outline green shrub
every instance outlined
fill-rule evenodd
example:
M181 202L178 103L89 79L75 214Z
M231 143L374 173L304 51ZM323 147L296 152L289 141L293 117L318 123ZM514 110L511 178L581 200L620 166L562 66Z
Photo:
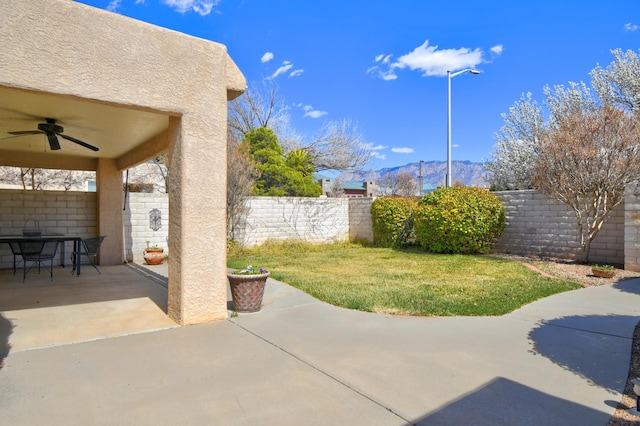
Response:
M413 225L413 217L418 204L418 199L411 197L382 197L374 200L371 207L371 214L373 226L374 240L374 245L382 247L399 247L408 245L414 240Z
M469 187L452 187L439 189L423 197L415 214L415 233L419 244L427 251L437 253L480 253L489 251L497 239L501 236L505 226L505 213L501 202L496 195L484 189Z

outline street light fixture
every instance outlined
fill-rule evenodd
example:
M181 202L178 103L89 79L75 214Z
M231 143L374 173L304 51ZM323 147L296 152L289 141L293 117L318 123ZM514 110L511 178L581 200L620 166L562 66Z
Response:
M480 71L473 69L466 69L453 73L449 70L447 71L448 81L448 99L447 122L447 171L446 176L445 187L451 187L451 121L451 78L455 77L461 74L468 72L472 74L480 74Z

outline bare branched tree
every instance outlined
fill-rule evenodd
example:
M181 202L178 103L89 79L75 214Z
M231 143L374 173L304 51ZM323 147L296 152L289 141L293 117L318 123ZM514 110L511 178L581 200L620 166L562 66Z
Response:
M362 135L358 129L357 125L350 120L344 120L340 121L332 121L328 122L321 128L320 133L315 139L301 148L308 152L312 157L317 171L333 170L340 171L347 171L360 169L370 161L371 157L371 152L366 146Z
M164 187L158 189L167 193L169 186L169 176L168 157L168 153L165 153L153 160L153 162L156 166L158 172L162 178L164 182Z
M235 240L237 232L243 224L248 213L247 198L251 193L254 185L258 176L257 170L254 164L249 157L249 148L247 144L243 144L229 133L227 145L227 229L228 239Z
M640 122L630 114L610 104L597 102L585 85L571 84L569 88L558 86L552 91L546 87L547 104L551 113L549 124L539 135L538 155L534 171L533 183L535 188L566 204L574 211L582 250L581 260L587 262L592 242L614 208L623 201L625 185L640 179Z
M257 128L263 127L271 129L276 135L281 145L285 146L289 140L298 137L290 131L290 119L287 107L279 97L277 86L271 81L264 81L247 89L241 96L229 102L228 117L228 125L231 132L237 140L241 140L251 131ZM292 144L297 146L297 141Z
M385 174L378 183L378 187L381 195L394 196L417 196L419 189L419 185L413 175L409 172L397 170L397 171Z
M235 138L242 140L250 131L262 127L271 129L276 135L281 146L286 154L292 151L301 150L305 151L312 157L314 166L317 172L329 170L344 171L349 171L361 168L369 162L371 155L356 124L349 120L335 121L326 122L315 137L308 143L291 127L289 111L285 104L279 97L277 87L271 82L265 81L246 90L244 94L229 103L228 124Z
M338 177L334 179L333 184L329 193L328 196L334 198L338 198L343 196L345 192L345 185L343 181L339 178Z
M0 167L0 182L15 185L19 185L25 190L80 190L84 189L85 181L95 179L95 172L89 172L65 170L9 167L11 166Z

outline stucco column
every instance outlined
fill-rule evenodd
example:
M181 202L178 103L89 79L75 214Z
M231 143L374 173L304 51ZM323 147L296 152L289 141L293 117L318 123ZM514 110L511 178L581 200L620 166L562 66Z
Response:
M173 320L182 325L199 323L227 318L226 237L226 93L224 88L214 89L215 99L206 115L193 114L183 116L175 142L170 150L169 211L169 269L168 314Z
M97 231L99 235L106 235L107 237L103 242L99 254L99 263L102 265L123 265L123 186L122 173L116 169L116 161L102 158L98 160L98 165L96 173L97 199Z

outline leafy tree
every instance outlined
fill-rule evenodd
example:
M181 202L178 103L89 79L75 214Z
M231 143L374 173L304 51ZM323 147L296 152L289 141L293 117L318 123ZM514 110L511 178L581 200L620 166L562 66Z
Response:
M260 174L254 189L255 195L282 196L320 196L321 188L319 184L313 180L313 168L310 164L308 156L296 152L285 158L283 150L279 143L275 134L272 130L262 127L249 131L244 140L249 144L250 156Z
M587 262L592 242L614 208L623 201L625 186L640 178L640 162L637 157L640 152L640 122L633 116L609 103L601 103L596 100L585 85L571 84L569 88L558 86L552 91L546 87L547 100L551 113L549 127L541 134L533 181L534 187L569 206L575 213L582 254L581 260Z
M286 164L293 169L298 171L304 176L312 176L314 172L313 158L304 150L294 150L289 152L286 156Z
M496 135L496 141L491 161L484 165L488 172L487 179L493 189L501 190L527 189L532 188L533 170L536 160L539 136L546 126L541 109L528 92L511 107L508 114L502 114L505 124ZM612 51L615 60L605 69L598 65L590 74L592 87L596 90L597 97L589 95L596 102L611 104L640 116L640 66L640 56L631 50L624 52L619 48Z
M596 90L599 98L606 103L612 103L617 106L636 113L640 112L640 57L631 50L624 52L620 49L615 49L612 53L615 59L606 69L602 69L599 65L590 73L592 80L592 84Z
M489 166L491 187L497 189L515 189L533 187L566 204L574 211L581 248L581 260L588 261L591 243L615 207L623 201L625 185L640 179L640 162L638 156L640 149L640 61L637 54L631 51L624 53L619 49L612 52L616 60L605 69L598 66L591 73L593 90L584 83L570 83L569 87L557 86L552 90L548 86L544 88L545 102L549 117L545 123L541 110L528 94L516 103L505 118L505 125L498 136L498 143Z
M541 109L533 99L531 93L527 93L509 109L509 114L502 114L505 124L495 136L497 141L492 154L492 160L484 165L488 173L487 179L493 190L507 190L530 189L533 170L535 163L539 136L544 126L544 121Z

